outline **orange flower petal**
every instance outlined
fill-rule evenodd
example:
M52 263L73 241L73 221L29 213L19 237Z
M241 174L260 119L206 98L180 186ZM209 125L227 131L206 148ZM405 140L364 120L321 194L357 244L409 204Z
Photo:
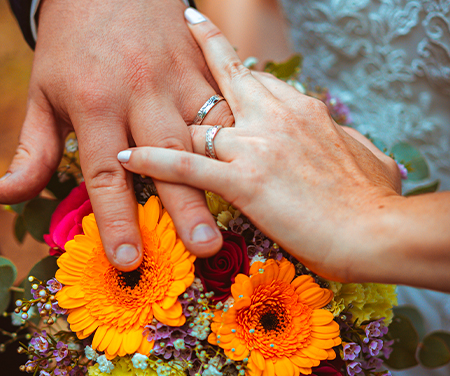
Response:
M104 351L110 344L114 336L116 331L113 329L111 329L106 331L101 341L98 346L98 350L100 351ZM98 329L96 332L97 333Z
M283 357L283 358L277 360L275 364L274 363L275 369L275 374L277 375L290 376L294 376L295 373L294 368L292 363L287 357Z
M100 344L105 336L108 330L108 326L104 325L103 326L99 326L96 331L92 342L92 347L93 349L97 349Z
M262 354L257 350L253 350L251 353L251 358L253 362L254 365L260 370L264 370L266 366L266 362Z
M289 283L292 281L295 276L295 268L293 264L289 262L285 259L283 259L279 266L279 272L278 279L283 281Z

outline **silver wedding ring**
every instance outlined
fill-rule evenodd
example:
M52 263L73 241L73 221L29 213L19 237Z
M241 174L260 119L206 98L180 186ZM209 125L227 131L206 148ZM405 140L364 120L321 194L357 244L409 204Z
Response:
M210 128L206 131L205 148L205 153L207 157L218 160L216 153L215 152L214 143L214 139L219 131L219 130L223 128L221 125L217 125Z
M217 94L215 95L214 95L206 101L206 102L201 108L198 112L192 124L195 125L199 125L201 124L208 113L215 105L225 99L221 96Z

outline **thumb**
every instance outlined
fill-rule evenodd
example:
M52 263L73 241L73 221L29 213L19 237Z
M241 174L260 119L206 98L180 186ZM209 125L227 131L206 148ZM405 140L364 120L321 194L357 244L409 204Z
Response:
M51 106L46 100L42 105L30 98L26 117L22 129L20 137L19 144L12 162L7 172L0 180L0 203L5 204L13 204L28 200L39 194L45 187L58 166L62 156L64 145L64 136L63 131L58 128Z

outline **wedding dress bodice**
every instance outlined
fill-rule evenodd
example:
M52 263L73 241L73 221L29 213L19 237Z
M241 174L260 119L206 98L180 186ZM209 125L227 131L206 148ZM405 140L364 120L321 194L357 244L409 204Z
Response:
M444 189L450 189L450 0L282 0L287 16L292 25L292 34L296 49L305 56L304 71L314 82L328 87L332 93L349 105L355 125L364 134L369 134L391 144L400 141L407 141L419 147L430 163L433 179L440 178Z
M417 146L425 155L431 167L431 179L440 179L443 189L450 190L450 0L280 0L291 25L293 43L298 51L304 55L304 76L311 78L311 82L328 87L332 95L336 96L349 106L356 128L363 133L382 140L389 146L399 141L406 141ZM399 302L413 304L420 308L427 321L427 330L450 329L450 295L402 287L399 290ZM450 366L433 371L418 368L394 374L403 375L450 375Z

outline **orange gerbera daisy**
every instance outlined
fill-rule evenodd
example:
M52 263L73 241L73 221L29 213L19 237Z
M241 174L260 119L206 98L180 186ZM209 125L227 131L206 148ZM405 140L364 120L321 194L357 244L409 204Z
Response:
M255 262L250 269L250 277L242 274L238 275L231 289L235 304L225 311L217 311L211 328L212 332L209 337L209 342L218 345L224 349L226 355L233 360L242 360L249 357L247 375L282 376L296 376L300 374L311 374L311 367L318 366L321 360L336 358L332 347L341 344L339 326L334 320L331 313L322 309L332 298L332 292L317 285L312 277L305 275L295 278L295 269L292 263L284 259L280 262L271 259L265 263Z
M60 306L69 310L68 322L72 331L76 332L78 338L83 339L95 332L92 344L93 348L104 352L108 359L136 352L147 354L153 346L143 334L144 328L154 317L163 324L174 326L182 326L186 321L178 298L194 281L194 265L195 257L189 253L177 235L172 220L166 211L162 209L158 197L151 197L144 206L139 205L139 221L144 249L143 261L138 269L130 272L121 272L109 264L104 252L93 213L82 220L84 235L79 235L66 244L66 252L58 260L59 269L56 274L56 278L65 285L56 296Z

